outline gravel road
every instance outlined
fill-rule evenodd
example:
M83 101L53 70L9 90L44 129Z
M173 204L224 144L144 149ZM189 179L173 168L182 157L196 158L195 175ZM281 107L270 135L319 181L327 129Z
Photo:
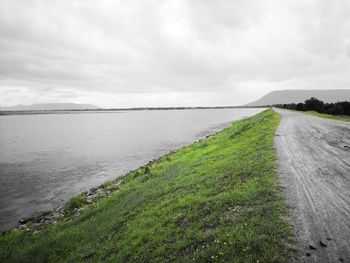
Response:
M300 113L283 110L274 109L281 115L282 119L276 134L275 142L277 151L280 176L280 183L292 208L291 222L294 226L297 254L294 262L350 262L350 123L331 120L315 117Z

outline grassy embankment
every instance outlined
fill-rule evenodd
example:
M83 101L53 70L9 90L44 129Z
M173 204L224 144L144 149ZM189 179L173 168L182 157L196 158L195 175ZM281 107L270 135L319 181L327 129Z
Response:
M350 116L338 116L332 115L321 113L319 113L315 111L298 111L306 114L318 117L330 119L337 120L341 121L350 122Z
M0 262L99 262L270 262L285 261L285 241L289 236L291 227L282 219L287 211L278 185L275 167L275 152L273 146L274 133L279 121L279 115L270 109L249 119L235 122L220 133L185 147L123 177L103 185L116 190L109 198L102 198L87 206L79 217L70 216L35 233L15 230L0 237ZM73 198L67 209L73 209L78 206L84 206L84 196Z

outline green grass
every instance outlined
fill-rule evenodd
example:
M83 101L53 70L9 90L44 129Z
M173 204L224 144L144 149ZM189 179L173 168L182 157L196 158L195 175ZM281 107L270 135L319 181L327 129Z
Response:
M109 198L101 198L85 209L78 218L68 217L35 233L16 230L7 233L0 237L0 262L235 262L285 262L287 256L285 244L290 234L290 227L283 219L287 212L287 208L281 195L275 169L275 151L273 145L274 133L280 120L278 114L270 109L251 118L233 123L230 127L215 135L183 148L106 185L113 186L117 189ZM75 198L67 208L73 209L80 205L84 205L80 198Z
M77 195L79 196L72 197L65 205L64 209L66 213L68 213L72 211L74 211L74 209L78 208L82 206L83 206L85 199L83 195Z
M348 122L350 122L350 117L348 116L337 116L321 113L319 113L315 111L307 111L303 112L303 113L314 116L324 118L336 120Z

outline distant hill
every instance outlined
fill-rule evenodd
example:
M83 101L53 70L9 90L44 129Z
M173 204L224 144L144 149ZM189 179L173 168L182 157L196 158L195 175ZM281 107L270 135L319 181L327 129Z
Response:
M8 107L0 107L0 111L26 111L45 110L74 110L95 109L99 109L99 107L91 104L86 104L66 103L49 103L45 104L41 104L23 105L19 105Z
M346 101L344 100L350 101L350 89L341 89L337 90L284 90L274 91L269 93L256 101L249 103L244 106L256 106L269 105L289 103L296 103L303 102L307 99L314 97L325 102L331 102Z

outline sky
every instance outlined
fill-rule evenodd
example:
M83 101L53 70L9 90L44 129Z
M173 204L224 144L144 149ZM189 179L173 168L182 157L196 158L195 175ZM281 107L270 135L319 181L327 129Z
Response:
M89 103L103 107L216 106L245 104L258 98L273 90L294 89L350 89L350 0L344 0L144 0L68 0L42 0L0 0L0 106L23 104L62 102Z

